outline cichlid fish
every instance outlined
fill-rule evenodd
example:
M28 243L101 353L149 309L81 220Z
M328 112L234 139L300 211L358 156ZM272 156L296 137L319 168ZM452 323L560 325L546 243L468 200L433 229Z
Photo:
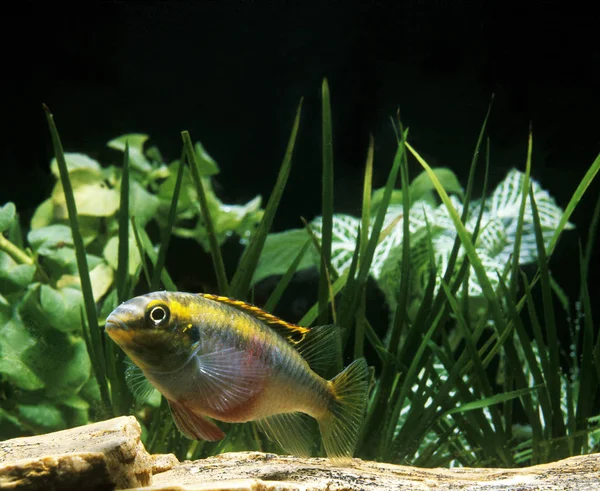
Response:
M156 292L133 298L117 307L106 320L106 332L125 352L150 382L168 401L174 421L181 432L191 439L215 441L224 438L225 434L211 419L232 423L255 421L266 434L288 452L302 456L310 456L313 443L307 430L310 416L317 421L327 455L334 460L352 457L365 412L368 386L368 369L364 359L356 360L330 381L315 372L327 365L339 348L339 333L333 325L310 329L288 323L252 305L225 297L177 292Z

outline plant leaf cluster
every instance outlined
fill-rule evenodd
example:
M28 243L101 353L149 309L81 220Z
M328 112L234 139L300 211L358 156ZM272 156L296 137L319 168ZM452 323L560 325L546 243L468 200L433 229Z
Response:
M327 81L322 82L322 215L302 229L268 234L290 174L302 107L300 102L275 185L264 211L258 198L244 205L225 205L217 199L210 179L220 170L200 144L192 145L189 132L182 132L182 159L166 165L155 147L146 148L146 135L126 135L111 141L108 146L123 153L123 166L104 166L81 154L64 154L52 116L47 112L56 158L50 167L59 180L50 198L39 207L25 237L12 202L0 207L0 425L2 436L48 431L115 414L135 414L142 424L144 441L151 452L174 452L181 458L196 458L226 451L279 449L260 435L253 424L224 425L227 436L222 442L190 442L174 428L167 404L156 391L144 391L124 355L100 330L104 319L115 306L138 290L177 289L165 266L171 235L193 238L212 256L220 294L251 300L253 285L269 276L278 276L277 285L263 307L274 311L297 271L313 267L319 272L318 299L298 323L304 325L335 323L342 328L344 364L366 355L373 371L372 388L356 455L364 458L431 466L519 465L544 462L599 449L598 406L600 395L600 337L593 323L588 274L600 212L599 199L580 252L580 294L573 302L551 275L552 253L564 231L572 227L571 216L600 169L600 155L591 165L563 211L531 176L532 134L521 171L515 169L488 194L489 140L485 139L489 110L474 148L468 182L464 188L450 169L432 169L409 142L409 131L397 120L392 122L397 147L384 188L372 190L373 172L381 172L385 163L376 162L372 137L367 151L360 218L335 213L334 186L333 118ZM366 292L371 278L384 291L391 319L383 324L372 318ZM246 246L234 274L228 277L220 247L225 239L235 233ZM476 173L485 173L481 199L473 200ZM160 242L155 245L146 228L153 221L161 228ZM409 155L424 171L409 183ZM536 273L527 276L520 266L533 264ZM560 339L568 336L570 348L560 350Z

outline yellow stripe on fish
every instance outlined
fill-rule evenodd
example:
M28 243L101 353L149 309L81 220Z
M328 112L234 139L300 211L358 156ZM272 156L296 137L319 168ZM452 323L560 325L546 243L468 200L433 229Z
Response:
M200 295L206 298L227 304L248 312L263 321L274 327L276 326L280 326L286 329L284 337L293 344L299 344L310 331L309 328L299 326L285 321L272 314L269 313L258 307L243 301L237 300L227 297L211 294L201 293Z
M225 435L213 420L231 422L255 421L267 436L289 452L299 455L312 455L316 443L310 436L311 417L317 421L327 455L335 460L346 459L353 455L365 412L368 386L368 369L364 359L356 360L330 381L318 374L340 359L341 341L336 326L323 326L311 329L289 323L257 307L241 301L216 295L175 292L155 292L130 299L115 309L106 320L106 332L120 346L153 386L168 400L175 423L182 433L192 439L221 440Z

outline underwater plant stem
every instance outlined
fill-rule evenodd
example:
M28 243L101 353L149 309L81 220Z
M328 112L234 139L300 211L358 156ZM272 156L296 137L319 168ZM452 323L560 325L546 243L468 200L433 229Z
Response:
M35 264L33 259L18 247L0 233L0 249L6 253L19 264L33 265Z

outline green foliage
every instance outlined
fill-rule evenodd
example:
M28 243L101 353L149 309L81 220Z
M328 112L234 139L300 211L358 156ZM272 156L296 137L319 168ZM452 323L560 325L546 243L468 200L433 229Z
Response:
M0 414L0 435L56 430L110 414L126 412L132 409L133 399L126 388L122 355L102 333L98 327L115 306L117 283L122 283L124 301L138 282L146 252L156 259L153 243L149 242L150 250L140 252L128 217L134 216L138 227L144 228L154 220L161 228L167 224L180 162L163 163L157 148L144 148L148 136L139 134L125 135L111 141L108 146L124 153L128 167L104 165L81 153L63 153L56 133L54 138L57 157L50 162L51 172L58 180L48 199L42 202L33 215L25 242L17 229L18 217L14 203L0 205L0 386L8 396ZM228 205L221 202L212 190L211 177L219 172L219 167L198 141L194 148L200 174L205 185L207 205L214 218L214 234L219 245L234 234L246 242L251 238L262 215L260 196L244 205ZM192 238L208 250L210 237L201 219L196 190L186 167L181 174L181 189L170 228L175 235ZM79 261L84 261L90 286L89 299L82 285ZM69 200L72 195L76 213L77 231L69 217ZM125 181L124 168L130 169L126 193L121 187ZM78 257L77 233L81 238L81 258ZM62 177L68 177L72 191L67 190ZM65 176L61 176L61 158L64 162ZM124 217L125 229L118 223ZM91 390L88 384L93 381L95 389Z
M398 146L384 188L372 190L374 143L372 138L367 155L360 217L336 214L333 193L333 146L329 89L325 80L322 86L323 116L323 215L300 229L268 234L290 173L301 113L300 103L274 190L263 212L259 197L243 205L224 205L215 194L211 179L220 169L199 142L193 145L186 131L181 160L165 164L158 149L147 146L147 135L129 134L110 141L108 146L123 153L123 166L103 165L82 154L64 154L51 115L49 121L56 155L50 170L59 180L49 198L38 207L25 240L14 204L0 206L0 436L10 436L47 431L77 425L112 414L135 414L143 425L145 444L153 452L175 452L180 458L195 458L225 451L278 449L256 432L253 424L223 425L228 436L221 442L190 442L174 428L166 403L154 389L148 392L119 349L99 329L117 303L146 288L177 288L164 266L171 235L192 238L212 256L221 294L251 299L253 285L270 276L282 277L264 307L275 310L296 271L314 267L320 274L318 299L299 323L306 326L331 319L342 327L345 359L369 356L374 376L357 456L391 462L433 466L462 465L499 465L507 467L541 462L600 449L597 403L600 393L600 337L594 327L587 283L595 234L600 218L599 199L579 259L581 281L578 299L569 299L551 275L552 251L564 231L575 227L568 220L600 168L600 155L592 164L563 211L540 185L531 178L531 134L523 172L514 169L488 193L489 141L482 153L487 116L475 146L469 179L464 189L450 168L432 169L408 141L408 131L394 123ZM370 277L385 294L391 321L384 325L371 320L366 290ZM247 247L232 278L228 278L219 246L234 235ZM485 160L484 187L475 201L473 184L479 160ZM424 171L409 183L408 154L412 154ZM161 229L160 245L150 236L152 222ZM520 267L529 263L538 269L527 277ZM570 349L559 350L559 341L570 336Z

